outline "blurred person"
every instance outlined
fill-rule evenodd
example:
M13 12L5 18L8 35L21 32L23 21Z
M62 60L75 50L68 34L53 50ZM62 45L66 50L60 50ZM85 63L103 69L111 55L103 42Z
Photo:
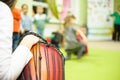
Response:
M53 32L52 33L53 37L51 38L51 42L54 46L55 44L55 47L59 48L60 47L60 43L61 45L63 41L63 34L59 32L61 31L55 31Z
M12 47L13 51L15 50L18 45L20 36L20 27L21 17L21 13L20 9L14 8L12 11L14 23L13 21L14 25L13 26L13 43Z
M114 18L114 26L113 39L114 41L118 40L116 41L120 41L120 4L117 8L117 11L110 15L111 16Z
M23 32L21 33L25 33L31 31L32 31L32 21L28 15L28 8L29 8L27 4L23 4L21 7L22 14L21 25Z
M36 37L32 35L28 35L23 38L19 45L13 53L12 52L12 41L13 25L13 18L12 13L10 9L11 8L13 8L16 2L16 0L0 0L0 27L1 25L0 32L0 80L16 80L20 74L27 63L28 63L32 56L32 53L30 51L31 47L37 42L39 41L39 38Z
M44 10L42 6L37 6L37 10L36 8L37 12L36 10L37 13L34 15L33 20L34 25L35 24L38 35L39 33L42 37L44 32L45 27L45 23L49 21L49 20L46 15L47 14L42 13L44 12Z
M75 24L75 19L76 19L74 15L67 15L64 22L64 26L65 30L64 31L65 41L66 45L65 43L65 49L67 53L66 61L67 60L71 58L71 54L72 52L77 55L77 58L80 59L83 54L84 54L86 46L88 45L88 42L86 37L82 31L78 28L77 27ZM80 34L81 38L82 36L82 41L79 41L77 38L77 34Z

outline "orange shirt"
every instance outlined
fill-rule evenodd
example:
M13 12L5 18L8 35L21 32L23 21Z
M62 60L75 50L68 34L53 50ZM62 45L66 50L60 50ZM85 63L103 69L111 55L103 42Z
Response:
M14 20L14 25L13 32L18 32L19 34L20 30L20 25L21 17L21 13L19 9L14 8L12 11L13 16Z

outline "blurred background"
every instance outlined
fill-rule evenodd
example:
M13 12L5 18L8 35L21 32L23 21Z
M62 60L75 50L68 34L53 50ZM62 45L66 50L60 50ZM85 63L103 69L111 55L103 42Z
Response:
M36 7L40 5L41 6L44 8L44 14L46 14L50 18L49 22L48 22L45 24L44 37L48 37L51 36L51 33L58 30L62 30L62 26L64 21L65 16L72 13L76 18L76 22L74 23L80 27L87 37L88 39L89 45L89 49L88 54L83 57L82 59L78 60L77 61L75 55L72 55L72 59L68 61L66 61L65 68L65 80L120 80L120 41L114 41L112 38L112 37L114 30L114 21L112 17L109 15L111 14L116 11L117 11L117 6L120 5L120 1L118 0L18 0L16 7L17 8L21 9L21 5L23 4L27 4L29 8L28 13L31 19L36 13ZM60 49L66 57L66 53L63 46ZM33 31L36 31L36 28L34 24L33 25Z
M61 22L60 20L64 18L68 12L70 12L75 15L77 19L76 23L80 25L88 28L88 38L91 40L111 40L112 38L113 25L111 17L109 15L113 13L117 8L117 7L120 3L120 1L118 0L51 0L47 2L46 0L18 0L16 7L19 8L21 8L21 5L25 3L29 5L29 16L33 17L33 13L36 13L36 9L35 11L37 5L41 5L45 8L44 13L48 15L53 15L53 17L50 21L46 26L47 29L49 25L53 27L58 28L60 22ZM49 35L49 31L50 32L52 31L49 29L45 31L45 36ZM49 28L53 29L51 27ZM59 20L58 18L59 15ZM50 6L52 7L49 7Z

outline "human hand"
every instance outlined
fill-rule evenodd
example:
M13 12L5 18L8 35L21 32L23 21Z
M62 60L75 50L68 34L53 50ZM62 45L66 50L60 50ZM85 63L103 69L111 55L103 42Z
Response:
M21 29L20 32L22 34L24 34L25 30L23 29Z
M29 49L31 49L32 46L40 40L39 38L33 35L28 35L26 36L22 39L22 40L19 45L25 46Z

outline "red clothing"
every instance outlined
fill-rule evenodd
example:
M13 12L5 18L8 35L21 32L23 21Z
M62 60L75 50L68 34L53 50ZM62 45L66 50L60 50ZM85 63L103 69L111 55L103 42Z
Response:
M21 17L21 13L19 9L14 8L12 12L14 20L14 25L13 32L18 32L19 34L20 30L20 25Z
M83 38L82 37L80 34L77 34L77 38L79 42L80 41L81 42ZM88 53L88 46L86 44L86 48L84 49L86 49L85 53Z

